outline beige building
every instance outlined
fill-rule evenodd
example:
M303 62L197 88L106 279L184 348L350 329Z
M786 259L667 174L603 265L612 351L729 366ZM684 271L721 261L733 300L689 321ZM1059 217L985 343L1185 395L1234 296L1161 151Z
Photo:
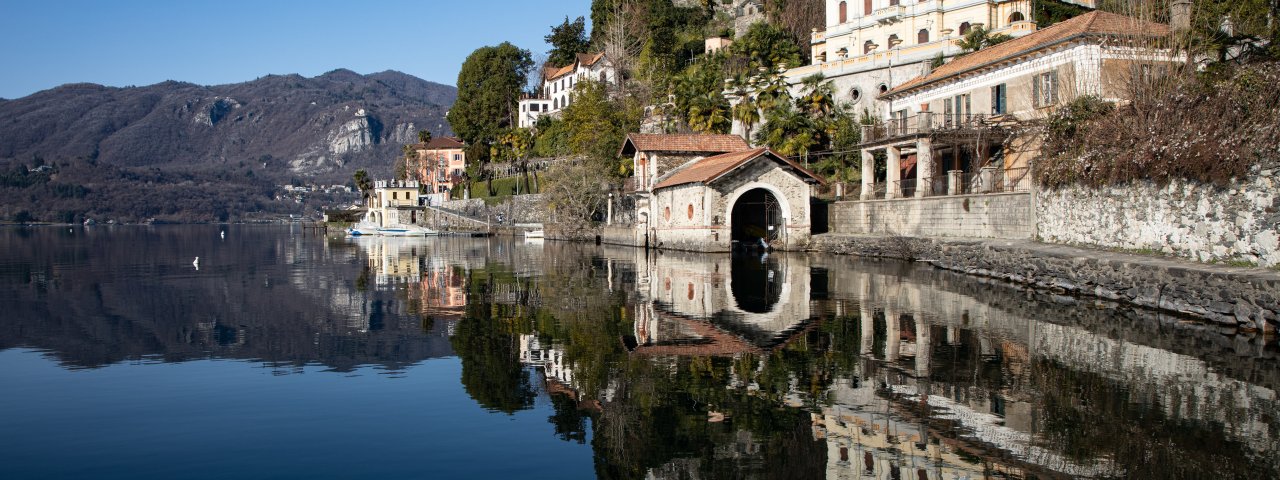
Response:
M892 198L1024 190L1029 187L1029 165L1038 150L1035 137L1016 135L1011 127L1026 121L1045 118L1056 109L1077 97L1091 95L1119 102L1135 82L1165 70L1173 59L1168 52L1144 48L1152 38L1169 35L1169 27L1107 12L1095 11L1054 25L1030 35L989 47L955 60L929 73L903 83L880 97L887 109L882 126L864 127L862 150L864 172L873 172L877 156L886 159L885 179L864 174L861 199Z
M377 180L374 189L366 197L367 219L380 227L389 227L395 225L411 225L417 222L417 215L419 203L419 183L415 180Z
M1037 27L1033 19L1030 0L826 0L826 30L814 32L811 38L811 64L786 71L785 76L789 84L795 85L810 75L821 74L833 84L837 101L852 103L856 111L882 112L876 98L908 80L929 73L930 64L939 56L950 58L962 53L956 42L973 28L981 27L993 33L1020 37L1034 32Z

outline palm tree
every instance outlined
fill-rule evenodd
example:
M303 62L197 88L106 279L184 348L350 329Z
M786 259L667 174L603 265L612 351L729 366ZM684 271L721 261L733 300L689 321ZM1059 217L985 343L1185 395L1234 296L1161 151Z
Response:
M417 136L419 143L426 144L430 142L432 138L430 131L426 130L420 130L417 134Z
M824 82L824 77L820 74L816 74L803 79L804 94L797 101L797 106L803 111L815 118L824 118L830 115L834 106L834 94L830 83Z
M754 126L759 122L761 118L759 106L754 98L749 95L742 95L738 104L734 106L732 114L734 119L743 124L743 137L750 140Z

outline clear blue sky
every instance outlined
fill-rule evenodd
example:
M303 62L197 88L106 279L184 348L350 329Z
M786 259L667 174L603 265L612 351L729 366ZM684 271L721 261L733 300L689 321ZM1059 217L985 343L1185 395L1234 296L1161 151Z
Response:
M344 0L97 0L0 0L0 97L14 99L65 83L90 82L112 86L149 85L171 79L209 85L248 81L265 75L297 73L309 78L340 67L364 74L395 69L431 81L453 85L464 57L479 47L507 41L533 52L536 59L549 49L542 38L567 16L589 16L590 0L550 1L526 0Z

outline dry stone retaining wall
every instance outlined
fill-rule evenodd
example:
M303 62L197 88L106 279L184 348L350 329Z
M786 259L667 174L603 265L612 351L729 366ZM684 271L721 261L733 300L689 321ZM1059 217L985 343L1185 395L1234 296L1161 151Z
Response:
M1040 191L1036 199L1037 231L1039 239L1046 242L1153 251L1201 261L1242 261L1263 266L1280 266L1280 169L1254 169L1249 180L1224 188L1184 181L1175 181L1163 186L1148 182L1097 188L1076 186Z

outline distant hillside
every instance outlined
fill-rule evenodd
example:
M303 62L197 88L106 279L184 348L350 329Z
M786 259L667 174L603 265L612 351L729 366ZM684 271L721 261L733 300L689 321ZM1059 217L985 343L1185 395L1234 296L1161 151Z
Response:
M18 99L0 100L0 167L7 179L0 183L0 220L9 220L23 209L39 221L92 216L93 201L109 201L113 198L92 198L97 192L141 189L131 194L144 202L152 201L148 191L185 181L206 186L208 202L220 207L218 218L239 219L236 209L245 201L235 186L248 181L256 192L274 184L347 183L355 169L366 168L376 177L387 177L402 144L416 141L417 130L429 130L435 135L452 134L443 115L456 99L456 89L393 71L362 75L342 68L311 79L296 75L271 75L239 84L204 86L172 81L144 87L113 88L94 84L68 84ZM176 221L210 219L201 207L187 206L159 213ZM59 170L42 182L22 177L21 170L47 164ZM55 198L63 204L53 213L40 200ZM123 217L137 205L113 205L116 215ZM221 190L238 197L219 199ZM140 185L128 185L135 176ZM264 211L279 211L267 204Z

